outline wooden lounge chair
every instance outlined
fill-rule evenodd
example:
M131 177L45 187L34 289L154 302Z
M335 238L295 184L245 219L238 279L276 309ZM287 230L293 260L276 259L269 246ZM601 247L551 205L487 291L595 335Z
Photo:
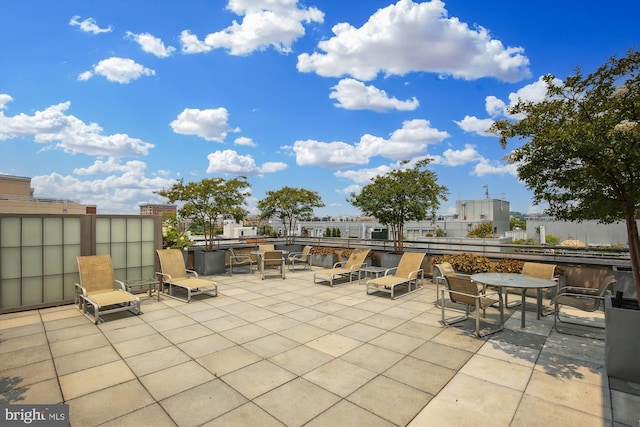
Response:
M287 261L288 259L289 270L295 270L296 265L302 265L303 269L310 268L310 251L313 247L309 245L306 245L302 252L291 252L288 256Z
M569 333L558 328L558 322L604 329L604 322L600 323L596 321L590 322L582 321L576 316L561 316L561 312L562 306L568 306L586 312L595 312L603 303L606 293L612 290L616 280L614 275L610 275L603 279L598 288L590 288L570 286L562 287L556 296L553 300L555 310L554 319L554 329L559 332L564 333Z
M445 304L441 305L441 324L447 326L467 320L470 314L470 309L474 307L475 313L475 334L480 337L503 330L504 325L504 308L502 295L500 291L486 292L486 289L480 287L469 278L456 276L445 276L446 285L441 290L443 302L445 292L449 292L449 297L452 302L465 305L465 314L452 318L445 318ZM496 328L485 331L480 331L480 314L481 308L484 314L485 309L499 303L499 321Z
M83 314L97 324L104 320L101 316L105 314L127 310L137 315L140 314L140 302L138 297L126 291L126 286L124 282L115 279L110 255L96 255L92 256L77 256L80 284L76 283L76 304Z
M169 286L168 296L189 303L194 295L204 294L211 296L217 296L217 284L213 281L199 278L197 272L186 269L182 252L177 249L165 249L156 251L159 259L161 271L156 274L162 282L162 288ZM186 290L187 298L182 298L174 295L173 290L174 286Z
M314 273L314 283L320 283L316 280L328 282L333 288L335 279L348 277L350 282L351 282L356 275L360 281L361 275L361 268L367 265L365 260L371 250L367 249L354 249L346 262L338 262L334 264L333 268L321 270Z
M414 292L422 288L422 284L420 282L423 278L423 270L421 266L425 255L424 253L410 252L404 252L397 267L386 270L383 276L369 280L367 283L367 294L370 294L370 289L374 292L382 292L389 293L392 299L395 299L395 288L399 286L407 286L407 291L404 295Z
M261 277L263 281L266 276L266 268L273 267L279 268L282 279L285 279L285 259L282 251L278 250L269 250L271 251L266 251L260 255L260 269L262 277Z

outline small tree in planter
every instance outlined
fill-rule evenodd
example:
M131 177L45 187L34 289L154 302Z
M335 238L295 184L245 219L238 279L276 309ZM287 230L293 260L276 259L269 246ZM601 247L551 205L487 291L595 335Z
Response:
M294 188L286 186L277 191L268 191L266 197L258 202L257 206L261 213L261 218L265 219L275 217L279 218L285 226L285 235L288 244L292 244L295 239L295 235L294 231L299 220L311 220L313 216L313 209L325 206L320 197L316 192L301 188Z
M447 188L437 184L437 176L433 171L421 169L430 163L430 159L426 158L416 162L413 167L407 167L408 161L400 162L400 168L392 171L384 175L373 178L371 183L365 186L358 195L352 192L349 202L356 207L360 208L365 215L373 216L381 223L390 227L394 246L394 253L399 254L404 253L403 236L404 223L408 221L420 221L433 216L441 201L446 201Z
M214 250L213 242L214 230L220 218L231 217L238 221L242 220L248 213L243 207L245 203L245 198L250 185L244 176L228 180L220 178L206 178L196 182L184 183L183 178L174 184L170 189L155 192L168 199L171 204L177 201L184 202L183 206L178 210L181 217L194 219L202 224L205 241L205 250L210 252Z

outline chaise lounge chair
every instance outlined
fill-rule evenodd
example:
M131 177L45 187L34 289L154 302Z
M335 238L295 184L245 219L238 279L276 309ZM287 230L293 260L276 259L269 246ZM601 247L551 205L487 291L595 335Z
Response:
M365 260L371 250L368 249L354 249L346 262L338 262L334 264L333 268L321 270L314 273L314 283L319 283L317 280L328 282L333 288L335 279L349 277L350 283L357 274L358 280L361 278L361 268L367 265Z
M76 283L76 304L83 314L97 324L104 320L101 316L105 314L127 310L137 315L141 314L139 297L126 291L125 283L114 278L112 263L110 255L96 255L92 256L77 256L79 271L80 284Z
M164 249L162 250L157 250L161 271L156 274L162 282L162 288L167 285L169 288L168 296L189 303L194 295L204 294L211 296L217 296L217 285L213 280L201 279L195 271L186 269L182 252L177 249ZM183 288L187 293L187 297L183 298L173 295L173 287Z
M407 291L403 296L423 288L420 282L423 278L423 270L421 266L425 255L424 253L404 252L397 267L386 270L383 276L369 280L367 283L367 294L378 292L390 293L392 299L396 299L395 292L395 288L399 286L407 286Z

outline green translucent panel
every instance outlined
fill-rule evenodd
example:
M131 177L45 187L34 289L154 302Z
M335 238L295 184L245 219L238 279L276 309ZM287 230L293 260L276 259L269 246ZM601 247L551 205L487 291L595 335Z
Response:
M140 241L141 237L141 220L138 218L127 218L127 241Z
M21 223L20 218L0 218L0 247L19 247L21 244Z
M21 251L19 247L11 248L4 247L0 249L0 266L1 278L3 281L2 285L3 287L6 279L19 279L21 276Z
M112 263L114 268L122 268L126 267L127 258L126 257L126 243L113 243L111 246L111 250L110 254L112 259Z
M45 246L43 249L44 256L43 271L44 275L58 274L62 274L64 272L63 267L63 246Z
M139 267L131 267L126 269L126 273L127 281L135 280L139 280L143 278L141 274L141 268Z
M63 272L66 273L74 272L78 272L77 258L76 257L80 255L80 245L78 244L76 245L66 245L64 248L64 252L63 256L64 260L64 268Z
M96 243L107 243L111 241L111 220L108 218L96 218Z
M127 245L127 267L137 267L141 266L141 242L128 242Z
M42 218L22 218L22 246L41 246L43 242L42 227Z
M60 301L64 300L64 290L63 275L55 275L51 276L44 276L44 289L43 302L49 302Z
M65 244L75 244L79 245L81 242L81 223L80 218L64 218L64 240Z
M63 245L63 218L43 218L43 245Z
M141 240L144 242L154 241L155 233L155 223L154 219L150 218L144 218L140 221L142 221L142 231L141 236L142 236Z
M96 255L105 255L110 254L111 250L111 245L108 243L104 243L100 244L96 244Z
M43 266L42 247L22 247L22 277L29 277L42 276L43 272Z
M142 258L141 261L141 265L146 266L155 266L156 253L155 250L155 245L153 241L149 242L143 242L141 245L141 254Z
M42 277L25 277L22 281L22 306L38 304L43 302L43 282Z
M112 218L111 223L111 242L126 242L127 232L127 224L126 219L122 218Z
M115 268L114 266L114 279L122 281L126 283L127 279L127 269L125 268Z
M156 271L155 266L143 266L142 269L141 273L141 277L145 279L152 279L156 277L155 275Z
M20 298L21 292L21 281L18 277L18 279L2 279L2 286L0 286L0 294L1 308L3 309L17 307L21 306L21 302Z
M79 283L79 277L78 273L64 274L64 292L63 299L66 300L75 299L75 283Z

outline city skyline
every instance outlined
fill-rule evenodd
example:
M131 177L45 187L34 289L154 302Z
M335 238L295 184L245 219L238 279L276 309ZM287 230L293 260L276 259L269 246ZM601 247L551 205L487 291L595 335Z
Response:
M99 213L138 213L140 203L167 203L153 192L169 187L177 178L189 181L210 177L231 178L245 174L252 186L247 206L251 215L257 213L256 204L269 191L287 186L302 187L318 192L327 206L316 210L316 216L358 216L358 210L346 201L351 192L357 192L373 178L398 166L401 161L430 157L439 183L449 188L449 199L440 206L439 214L453 214L457 200L500 198L509 200L512 212L541 213L543 206L531 207L531 194L517 178L514 165L507 164L503 158L522 142L512 141L505 151L486 130L494 120L508 117L507 107L518 99L537 100L545 93L540 77L550 73L562 80L580 68L587 75L615 55L621 57L640 40L636 20L640 7L634 0L607 2L515 2L500 0L490 2L392 1L373 0L352 2L276 0L195 1L191 2L141 0L129 3L56 1L3 1L3 25L0 29L0 174L31 177L35 197L60 198L97 206Z

